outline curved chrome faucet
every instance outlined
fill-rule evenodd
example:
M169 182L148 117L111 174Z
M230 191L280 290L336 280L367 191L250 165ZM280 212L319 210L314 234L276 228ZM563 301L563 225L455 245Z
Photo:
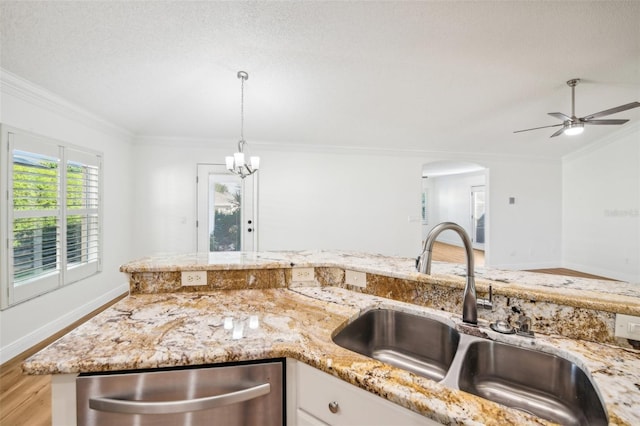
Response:
M466 231L458 224L451 222L444 222L437 225L431 230L426 239L420 256L417 263L417 270L421 273L430 274L433 246L439 234L446 230L452 230L459 234L465 246L467 265L467 274L463 297L463 322L468 324L477 325L477 300L474 276L474 255L471 241Z

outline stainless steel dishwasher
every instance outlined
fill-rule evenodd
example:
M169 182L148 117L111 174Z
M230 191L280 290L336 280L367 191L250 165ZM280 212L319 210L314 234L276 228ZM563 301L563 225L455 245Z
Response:
M131 425L142 426L151 425L156 426L245 425L284 426L284 360L270 360L266 362L201 367L197 368L90 374L80 375L76 380L77 404L77 418L79 426L122 426Z

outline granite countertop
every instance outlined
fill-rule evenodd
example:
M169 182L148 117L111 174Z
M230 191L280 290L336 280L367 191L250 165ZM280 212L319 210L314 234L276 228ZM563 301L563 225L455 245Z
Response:
M140 294L127 297L32 357L22 365L27 374L58 374L123 370L180 366L281 357L294 358L444 424L485 424L489 422L525 425L548 424L544 420L443 385L344 349L331 342L332 334L368 308L389 307L435 318L465 331L457 315L333 287L302 287L289 289L235 290L186 293ZM611 424L633 425L640 424L640 410L636 409L640 396L640 351L552 336L539 335L533 340L515 336L498 335L484 326L480 329L490 338L562 355L588 371L596 384L606 405ZM224 327L226 317L243 324L244 332L242 338L234 338L233 331ZM265 264L274 260L264 258ZM252 327L257 320L258 328Z
M261 269L277 269L299 267L334 267L353 270L395 278L426 282L435 280L453 287L464 287L464 281L459 278L466 276L466 265L433 261L431 275L419 274L415 268L415 259L357 252L315 250L311 251L248 252L222 252L206 254L173 254L144 258L124 264L120 270L127 273L175 271ZM640 283L632 283L616 281L578 278L578 277L543 274L523 271L513 271L479 267L475 267L475 279L478 290L486 292L491 285L494 291L505 296L519 297L553 302L570 306L582 307L640 316Z

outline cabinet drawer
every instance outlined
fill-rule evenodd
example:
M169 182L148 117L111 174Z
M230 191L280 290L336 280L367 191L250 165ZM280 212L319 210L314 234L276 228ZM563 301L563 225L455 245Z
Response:
M408 425L439 425L436 422L343 381L303 363L298 363L297 380L297 396L298 414L301 410L326 423L333 426L347 425L351 426L362 425L372 426L377 425L401 426ZM338 404L334 408L335 414L330 408L331 403Z
M297 418L297 422L296 426L330 426L325 423L319 420L315 417L309 414L303 410L298 408L296 414Z

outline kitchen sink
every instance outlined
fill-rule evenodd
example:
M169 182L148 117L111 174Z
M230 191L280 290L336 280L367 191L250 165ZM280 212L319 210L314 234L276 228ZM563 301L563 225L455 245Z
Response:
M366 312L344 328L333 339L335 343L347 349L437 381L441 380L445 377L457 351L460 335L456 330L438 321L412 314L388 309L377 309Z
M569 360L550 354L491 341L484 340L470 343L462 361L458 382L459 389L510 407L525 411L563 425L604 425L608 424L606 411L593 385L582 369Z
M560 356L459 333L452 327L433 319L390 309L377 309L365 312L333 337L333 341L340 346L366 356L439 382L448 387L461 390L506 406L520 410L562 425L608 425L607 413L595 387L584 371L574 363Z

